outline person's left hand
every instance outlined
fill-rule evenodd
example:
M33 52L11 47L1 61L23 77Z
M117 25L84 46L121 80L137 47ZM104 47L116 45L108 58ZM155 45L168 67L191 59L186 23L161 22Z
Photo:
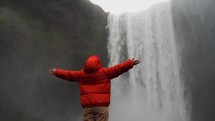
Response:
M56 69L54 68L52 69L50 69L49 72L50 74L54 74L56 71Z

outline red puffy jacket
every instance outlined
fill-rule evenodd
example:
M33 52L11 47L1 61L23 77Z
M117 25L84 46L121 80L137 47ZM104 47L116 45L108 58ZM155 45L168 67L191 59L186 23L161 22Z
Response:
M132 60L128 60L120 64L107 68L102 67L102 65L98 56L90 56L86 62L83 69L80 71L70 71L58 69L57 68L54 74L58 77L71 81L74 81L79 83L81 96L80 95L82 107L85 108L90 107L105 106L109 106L110 102L110 89L111 87L110 80L116 77L132 68L133 66Z

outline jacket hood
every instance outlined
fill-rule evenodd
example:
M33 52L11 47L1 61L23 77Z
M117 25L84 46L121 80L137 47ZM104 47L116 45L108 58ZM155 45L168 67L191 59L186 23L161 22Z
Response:
M85 73L90 73L98 71L101 67L102 69L102 65L100 59L97 55L92 55L94 56L90 56L85 63L84 68L85 69L83 69Z

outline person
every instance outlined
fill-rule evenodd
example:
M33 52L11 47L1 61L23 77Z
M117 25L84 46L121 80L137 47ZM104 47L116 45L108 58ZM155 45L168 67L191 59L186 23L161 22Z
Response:
M110 94L111 85L110 80L117 77L130 69L135 65L139 64L140 62L139 60L131 59L129 59L124 62L108 68L103 67L101 63L100 59L97 55L93 55L88 58L82 70L78 71L67 70L63 70L59 68L54 68L49 70L49 72L57 77L70 81L77 82L79 83L80 91L80 96L81 104L83 108L83 121L108 121L108 107L110 103L110 99L111 93Z

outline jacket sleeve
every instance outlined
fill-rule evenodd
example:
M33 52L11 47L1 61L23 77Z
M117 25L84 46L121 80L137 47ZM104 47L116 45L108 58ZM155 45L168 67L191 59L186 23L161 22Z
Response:
M64 70L57 68L54 74L55 76L69 81L77 81L75 82L79 81L80 71L72 71Z
M126 73L129 69L133 68L133 64L132 60L128 59L130 60L128 60L124 62L111 67L105 69L105 72L107 76L111 79L115 78L124 73L125 71Z

